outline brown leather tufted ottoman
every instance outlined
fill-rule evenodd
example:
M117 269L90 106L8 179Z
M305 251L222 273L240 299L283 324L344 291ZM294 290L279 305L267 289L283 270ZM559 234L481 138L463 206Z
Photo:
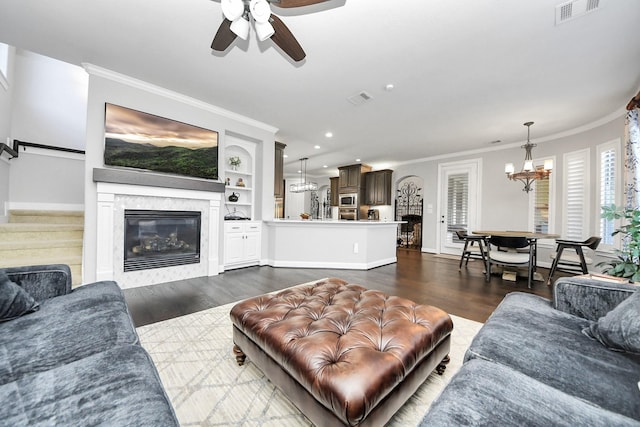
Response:
M230 313L234 328L234 349L239 365L248 356L283 393L316 425L384 425L435 369L442 373L448 360L452 322L447 313L435 307L424 305L335 279L325 279L312 284L299 286L274 294L264 295L249 299L235 305Z

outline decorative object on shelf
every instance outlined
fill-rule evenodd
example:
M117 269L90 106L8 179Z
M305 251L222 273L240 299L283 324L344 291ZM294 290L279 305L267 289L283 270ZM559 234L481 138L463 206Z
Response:
M229 163L232 169L233 170L237 170L238 166L241 164L241 160L239 156L231 156L229 159Z
M311 5L327 1L325 0L221 0L221 6L224 18L216 33L211 45L212 50L225 51L237 37L247 40L250 27L250 18L253 18L256 33L259 41L264 41L270 38L277 45L290 57L297 62L305 58L306 54L287 26L275 15L271 13L270 3L274 2L279 8L288 8Z
M238 202L239 198L239 194L235 192L232 193L232 194L228 196L228 200L231 202Z
M245 181L244 183L243 178L238 178L236 185L238 187L245 187Z
M301 219L306 220L308 220L311 216L310 214L306 213L301 213L300 215Z
M225 185L229 186L231 185L231 181L229 177L227 177L225 183Z
M307 182L306 170L307 168L307 162L308 158L300 158L301 166L299 172L301 175L301 182L296 184L290 184L290 192L295 193L300 193L310 191L317 191L318 187L318 184L313 182ZM304 167L302 166L304 161Z
M523 124L527 127L527 143L520 147L525 149L526 154L522 171L515 173L514 164L510 163L505 164L505 172L508 179L521 181L524 185L523 191L527 193L533 190L531 186L535 180L547 179L551 173L553 165L550 159L544 161L544 166L534 167L532 157L531 149L537 145L530 142L530 126L534 124L534 122L527 122Z

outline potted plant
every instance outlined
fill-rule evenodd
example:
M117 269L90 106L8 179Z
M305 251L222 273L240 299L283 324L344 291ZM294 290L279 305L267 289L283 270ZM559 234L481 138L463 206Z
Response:
M612 205L602 207L602 217L609 220L619 219L623 219L622 225L613 232L611 236L620 235L622 242L622 250L615 249L616 258L609 261L604 261L597 264L596 267L607 267L603 272L612 276L621 277L628 279L632 282L640 282L640 210L636 209L618 207Z
M241 164L241 160L239 156L231 156L229 159L229 163L234 171L235 170L236 170L239 165Z

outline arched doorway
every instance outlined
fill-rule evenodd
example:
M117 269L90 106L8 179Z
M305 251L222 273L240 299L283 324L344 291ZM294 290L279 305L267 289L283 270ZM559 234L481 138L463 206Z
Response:
M400 221L406 221L402 224L399 224L397 241L398 247L421 250L422 244L422 230L423 208L423 182L422 178L415 176L407 176L398 181L397 186L395 204L395 220Z

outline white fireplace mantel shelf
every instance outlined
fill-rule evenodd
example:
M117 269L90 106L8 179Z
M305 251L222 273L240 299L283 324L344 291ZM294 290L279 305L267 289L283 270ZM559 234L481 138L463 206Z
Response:
M96 275L98 280L115 280L123 288L144 286L188 278L217 275L219 270L219 247L220 209L224 188L223 184L207 180L202 180L114 169L94 169L94 180L97 186L97 268ZM124 212L128 209L200 211L202 216L200 263L158 268L145 270L124 272Z

